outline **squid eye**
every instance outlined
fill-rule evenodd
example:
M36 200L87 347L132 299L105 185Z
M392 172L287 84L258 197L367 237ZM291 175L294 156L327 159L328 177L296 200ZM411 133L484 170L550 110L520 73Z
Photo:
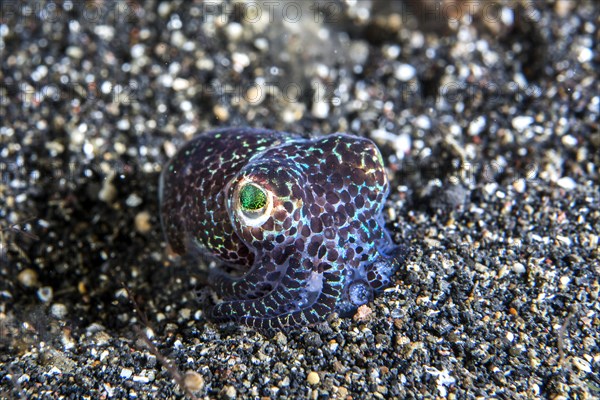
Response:
M238 189L236 202L237 204L238 213L246 225L253 226L260 226L269 218L272 208L272 194L268 191L256 184L249 182L245 182Z
M261 209L266 205L267 201L267 195L263 189L253 184L245 184L241 189L239 194L239 198L240 204L243 210L248 211L255 212Z

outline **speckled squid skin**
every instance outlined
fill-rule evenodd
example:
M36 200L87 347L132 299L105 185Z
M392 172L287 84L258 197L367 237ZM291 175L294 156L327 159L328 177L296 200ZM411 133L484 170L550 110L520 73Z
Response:
M372 299L374 294L390 283L391 276L402 261L402 256L385 230L381 210L390 189L379 151L371 140L346 134L337 134L310 139L289 133L260 129L228 128L201 134L186 144L165 167L160 181L160 206L161 220L168 242L174 251L181 254L194 251L216 258L222 266L209 271L209 286L219 300L206 306L206 317L217 322L235 321L265 333L308 325L322 320L334 311L347 314ZM253 202L244 203L242 193Z

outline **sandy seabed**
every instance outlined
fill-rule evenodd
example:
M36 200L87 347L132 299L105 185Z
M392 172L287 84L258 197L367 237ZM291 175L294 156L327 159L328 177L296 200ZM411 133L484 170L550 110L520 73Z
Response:
M99 2L77 1L2 1L0 22L0 398L82 399L87 398L517 398L600 398L600 249L600 136L599 121L600 6L595 1L457 1L247 1ZM196 295L204 280L205 262L167 254L158 216L157 183L162 166L186 140L203 131L222 126L264 127L317 136L342 131L373 138L383 154L393 188L385 207L386 224L395 242L405 244L411 252L390 288L351 318L333 316L320 325L267 338L238 326L217 326L205 320Z

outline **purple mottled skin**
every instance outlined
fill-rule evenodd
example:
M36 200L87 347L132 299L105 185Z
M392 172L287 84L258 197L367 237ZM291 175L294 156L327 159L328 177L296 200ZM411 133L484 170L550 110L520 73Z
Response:
M200 252L219 261L220 266L209 271L209 288L219 300L206 305L205 314L212 321L241 323L264 333L309 325L323 320L333 312L348 314L372 299L374 294L389 285L391 276L402 261L402 256L385 229L381 212L389 187L380 152L371 140L345 134L337 134L311 139L288 133L261 129L229 128L203 133L187 143L165 167L160 182L160 209L162 225L170 245L176 253Z

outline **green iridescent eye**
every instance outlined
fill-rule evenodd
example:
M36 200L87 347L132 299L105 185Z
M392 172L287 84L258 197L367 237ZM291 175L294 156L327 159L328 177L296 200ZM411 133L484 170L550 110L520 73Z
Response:
M265 191L261 188L253 184L247 184L241 188L239 192L239 201L242 209L249 211L256 211L262 209L267 203L267 195Z
M265 223L271 215L273 208L273 194L268 190L260 185L249 180L243 180L239 185L234 193L234 210L240 221L243 225L251 227L258 227Z

